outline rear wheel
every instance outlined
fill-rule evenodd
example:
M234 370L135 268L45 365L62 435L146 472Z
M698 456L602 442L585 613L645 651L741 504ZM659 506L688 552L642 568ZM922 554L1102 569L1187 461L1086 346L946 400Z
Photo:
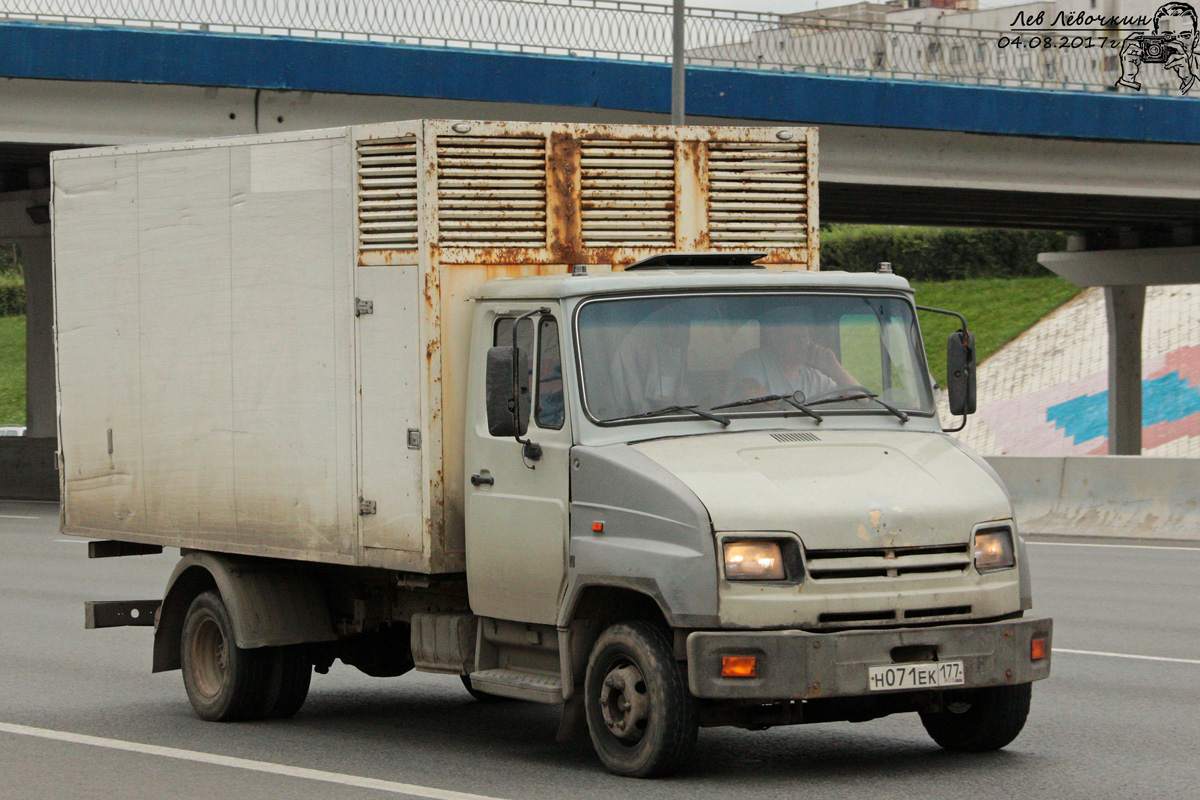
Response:
M255 718L262 713L263 694L268 687L270 667L268 651L239 648L235 642L231 619L219 593L211 590L199 594L192 602L185 617L181 639L181 663L186 692L195 712L201 719L225 722Z
M275 647L268 649L269 666L261 705L253 718L284 719L294 716L304 704L310 687L312 672L311 660L301 647Z
M943 708L939 712L920 712L921 722L935 742L945 749L962 752L985 752L1000 749L1011 743L1021 733L1030 708L1032 684L1026 684L946 692L943 698Z
M679 770L690 755L695 743L698 729L694 701L688 690L686 677L680 663L675 660L672 644L666 632L651 623L639 621L613 625L603 632L592 649L585 680L585 705L588 728L596 752L607 769L616 774L634 777L653 777L667 775Z

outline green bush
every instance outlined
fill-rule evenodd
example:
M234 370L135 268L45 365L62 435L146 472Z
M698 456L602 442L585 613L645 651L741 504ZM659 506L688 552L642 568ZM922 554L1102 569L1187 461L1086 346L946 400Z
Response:
M19 316L25 314L25 286L23 277L16 273L0 273L0 317Z
M0 277L9 274L21 274L21 269L18 257L19 253L17 245L0 243Z
M996 229L974 229L833 225L821 234L821 270L873 271L881 261L891 262L895 271L910 280L927 281L942 281L972 278L1029 277L1050 274L1037 263L1037 253L1066 249L1066 234L1057 232L1027 231Z

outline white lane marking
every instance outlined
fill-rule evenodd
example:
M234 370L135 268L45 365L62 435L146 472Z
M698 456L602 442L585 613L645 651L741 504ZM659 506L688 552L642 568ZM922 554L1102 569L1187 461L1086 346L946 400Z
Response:
M1200 659L1190 659L1152 656L1096 651L1066 649L1052 646L1052 653L1061 653L1085 655L1131 659L1173 663L1200 665Z
M0 518L5 519L12 519L35 520L42 519L42 517L33 516L11 515L4 514L0 514Z
M1071 547L1094 547L1128 549L1138 549L1162 551L1186 551L1200 553L1200 547L1161 546L1151 545L1133 545L1098 543L1075 543L1061 542L1027 541L1027 545Z
M219 755L198 751L159 746L0 722L0 732L176 759L186 761L304 779L435 800L498 800L497 798L390 781L261 761Z
M86 544L92 540L84 539L55 539L54 542L59 543Z

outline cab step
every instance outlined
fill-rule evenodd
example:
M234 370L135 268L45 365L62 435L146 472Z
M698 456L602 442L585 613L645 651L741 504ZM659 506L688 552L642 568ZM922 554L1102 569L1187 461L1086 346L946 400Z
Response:
M538 673L532 673L509 669L495 668L470 673L471 684L476 689L494 695L548 704L563 704L561 677Z

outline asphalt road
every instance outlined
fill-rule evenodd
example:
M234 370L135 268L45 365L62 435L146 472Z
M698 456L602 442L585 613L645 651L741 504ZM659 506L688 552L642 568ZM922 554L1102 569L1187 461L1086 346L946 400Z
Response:
M785 727L757 733L726 729L703 729L689 773L654 783L616 778L602 771L586 742L555 744L556 714L552 708L522 703L480 704L468 697L456 678L414 674L388 680L370 679L340 664L314 682L307 706L291 721L225 725L201 722L191 714L179 673L150 674L150 629L83 630L82 602L86 600L159 597L177 553L89 562L83 543L57 535L57 506L0 502L0 799L13 798L339 798L425 797L466 800L461 793L497 798L593 798L597 800L754 797L957 798L980 796L1101 799L1200 797L1200 548L1031 543L1036 612L1056 617L1053 675L1035 687L1033 712L1022 736L1005 751L977 756L950 755L933 746L914 715L863 723Z

